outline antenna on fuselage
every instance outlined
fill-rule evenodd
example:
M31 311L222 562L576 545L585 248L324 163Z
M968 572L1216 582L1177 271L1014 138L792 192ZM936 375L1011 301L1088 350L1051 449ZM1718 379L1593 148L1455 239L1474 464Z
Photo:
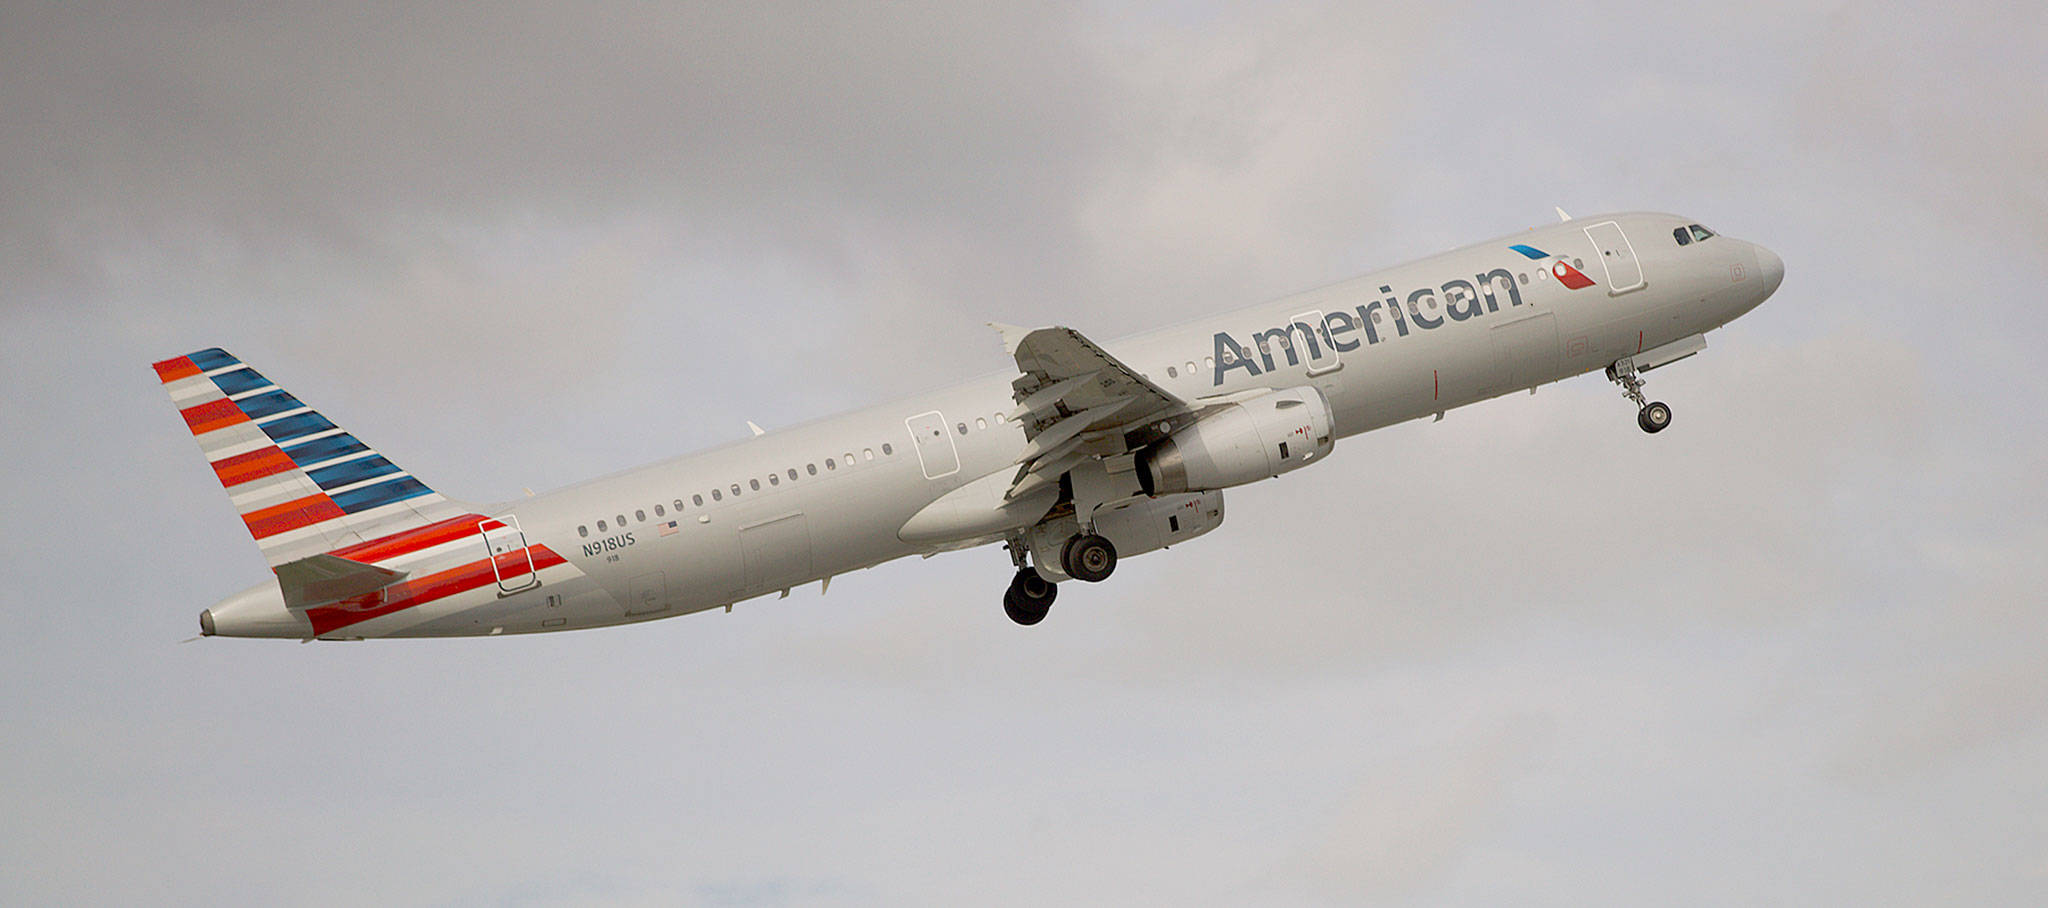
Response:
M1559 206L1554 206L1554 209L1559 218L1560 222L1568 222L1573 219Z

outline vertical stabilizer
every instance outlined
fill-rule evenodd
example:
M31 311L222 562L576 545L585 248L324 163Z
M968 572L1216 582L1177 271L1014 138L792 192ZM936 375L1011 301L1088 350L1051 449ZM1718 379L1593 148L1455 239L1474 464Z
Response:
M466 514L462 509L222 349L212 348L153 364L154 369L271 567Z

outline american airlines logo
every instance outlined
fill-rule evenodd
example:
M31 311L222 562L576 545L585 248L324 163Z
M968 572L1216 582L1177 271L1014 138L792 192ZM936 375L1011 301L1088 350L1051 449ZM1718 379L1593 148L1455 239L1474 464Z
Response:
M1385 284L1378 288L1383 297L1351 309L1325 313L1318 324L1298 321L1253 333L1247 347L1226 331L1214 334L1212 385L1221 386L1229 370L1244 369L1253 377L1273 370L1282 364L1274 357L1276 346L1288 367L1323 359L1325 346L1337 353L1346 353L1387 338L1408 336L1412 330L1434 330L1449 322L1464 321L1499 311L1503 291L1509 308L1523 305L1514 273L1498 268L1468 280L1456 279L1401 295ZM1561 256L1553 256L1519 243L1510 248L1533 260L1552 259L1547 268L1562 286L1576 291L1595 284ZM1391 325L1392 332L1382 335L1383 328ZM1354 336L1363 333L1363 342Z

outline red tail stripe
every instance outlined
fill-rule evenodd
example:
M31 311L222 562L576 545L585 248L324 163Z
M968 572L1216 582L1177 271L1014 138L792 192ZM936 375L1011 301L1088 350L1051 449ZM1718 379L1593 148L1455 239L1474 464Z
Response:
M466 537L478 535L477 523L485 519L480 515L470 514L439 521L435 523L339 549L331 554L367 563L376 563Z
M273 446L215 461L212 466L224 487L231 487L257 479L292 470L297 465L277 447Z
M225 426L247 421L247 417L233 401L222 398L180 410L193 435L201 435Z
M245 514L244 519L253 537L259 540L285 532L344 516L344 512L325 494L317 494Z
M167 384L180 379L202 374L202 370L197 367L188 357L178 357L156 363L151 367L158 373L161 382Z
M383 591L384 602L364 609L339 606L316 607L307 611L315 635L319 635L373 618L433 602L496 583L499 575L493 572L490 558L477 561L421 577L408 579ZM534 570L540 570L567 563L564 559L545 546L535 545L530 548ZM499 571L507 578L523 576L528 573L525 557L513 553L499 557Z

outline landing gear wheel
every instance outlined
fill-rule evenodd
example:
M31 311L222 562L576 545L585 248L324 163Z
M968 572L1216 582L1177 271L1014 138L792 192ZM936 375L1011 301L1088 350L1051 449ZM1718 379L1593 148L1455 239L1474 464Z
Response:
M1117 556L1114 546L1104 537L1093 534L1085 534L1069 539L1062 552L1062 568L1073 578L1087 582L1099 582L1110 576L1117 564Z
M1643 431L1653 434L1661 431L1670 424L1672 417L1670 408L1662 401L1648 403L1639 411L1638 422Z
M1027 567L1019 570L1004 597L1005 612L1017 624L1027 626L1035 625L1045 618L1057 594L1057 586L1045 580L1033 569Z

